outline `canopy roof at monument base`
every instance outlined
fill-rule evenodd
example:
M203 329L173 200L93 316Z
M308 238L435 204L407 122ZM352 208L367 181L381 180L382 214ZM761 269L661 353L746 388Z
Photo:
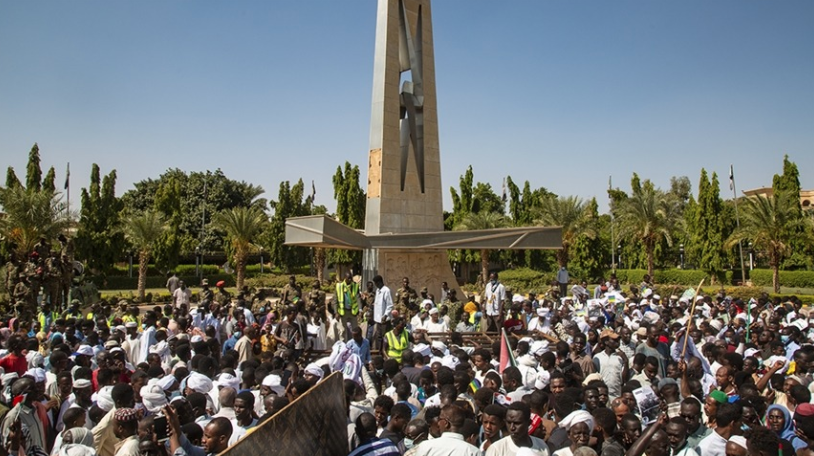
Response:
M438 250L453 249L553 250L562 248L562 227L525 227L462 231L450 231L407 233L389 233L367 236L362 231L351 228L326 215L316 215L286 219L286 245L356 250L373 249L399 250L404 249Z

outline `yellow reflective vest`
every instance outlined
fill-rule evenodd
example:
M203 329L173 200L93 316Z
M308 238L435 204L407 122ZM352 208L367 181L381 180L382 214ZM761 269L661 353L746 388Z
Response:
M353 282L349 285L343 280L336 284L336 291L337 313L341 316L343 316L345 312L345 300L347 294L350 299L351 315L356 316L359 311L359 284Z

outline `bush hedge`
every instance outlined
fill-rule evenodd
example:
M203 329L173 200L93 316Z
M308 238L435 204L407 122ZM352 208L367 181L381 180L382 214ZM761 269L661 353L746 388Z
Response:
M698 270L674 269L667 269L665 270L656 270L654 273L654 283L659 284L696 286L703 279L709 277L704 271ZM639 269L633 270L615 270L619 284L638 284L642 282L643 278L647 271ZM732 271L725 271L724 285L732 284L734 277L740 278L740 271L737 275ZM606 277L610 276L611 271L607 271Z
M814 271L780 271L780 283L783 287L802 288L814 288ZM773 271L770 269L753 269L750 275L753 285L758 286L772 286Z
M129 290L135 290L138 286L138 277L109 276L104 279L98 278L94 278L94 282L104 280L104 283L96 283L100 289ZM222 280L225 281L228 287L235 287L235 279L234 275L226 274L204 274L204 278L208 279L210 285L214 287L215 283ZM146 288L164 288L167 280L166 277L160 276L151 277L147 276ZM193 288L199 285L199 278L193 275L189 276L183 275L178 277Z
M548 288L555 277L554 273L546 272L542 272L527 268L518 268L500 272L499 277L500 281L505 286L512 289L513 292L522 292L535 291L539 293L544 293Z

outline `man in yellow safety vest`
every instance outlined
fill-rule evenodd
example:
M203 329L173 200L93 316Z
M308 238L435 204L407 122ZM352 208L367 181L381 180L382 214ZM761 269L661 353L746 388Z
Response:
M386 333L384 343L385 343L384 352L386 353L386 357L395 359L400 363L403 351L409 347L412 337L405 329L406 324L404 318L398 317L393 320L394 329Z
M344 279L336 284L336 294L335 298L336 306L336 311L340 318L343 333L345 342L347 342L351 336L351 331L358 326L358 318L360 298L359 289L359 284L353 281L351 273L347 272Z

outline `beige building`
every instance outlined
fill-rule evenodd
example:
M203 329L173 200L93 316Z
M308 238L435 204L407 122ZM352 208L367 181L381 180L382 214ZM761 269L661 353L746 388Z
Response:
M811 208L814 203L814 190L800 190L800 202L803 209L807 209ZM751 197L754 196L763 196L768 198L773 195L773 187L762 187L760 188L743 191L744 195Z

